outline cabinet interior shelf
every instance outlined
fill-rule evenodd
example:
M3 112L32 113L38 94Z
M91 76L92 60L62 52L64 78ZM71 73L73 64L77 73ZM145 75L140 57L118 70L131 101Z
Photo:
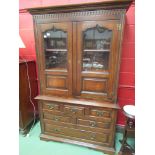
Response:
M55 51L53 52L58 51L63 52L67 52L67 49L46 49L46 51Z
M93 51L98 52L110 52L110 49L84 49L84 52L89 52Z

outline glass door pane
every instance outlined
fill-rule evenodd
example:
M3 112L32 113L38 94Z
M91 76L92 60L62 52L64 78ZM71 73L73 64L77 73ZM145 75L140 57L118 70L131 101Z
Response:
M118 53L118 37L117 22L113 21L87 21L83 22L79 22L77 28L77 35L78 41L77 52L78 50L77 57L77 80L76 91L77 97L94 99L111 101L113 97L114 92L113 94L114 86L113 88L115 70L117 65L116 60L118 58L116 54Z
M53 25L53 27L52 29L45 32L44 33L43 38L44 36L45 57L45 65L46 69L66 69L67 67L67 32L60 29L56 29Z
M103 27L101 27L98 25L94 26L96 27L89 28L84 31L83 34L83 71L97 71L108 70L109 62L109 57L111 45L112 31Z
M48 23L49 22L45 23L39 24L38 37L39 38L38 43L38 52L40 72L41 75L40 80L42 84L41 86L42 94L48 95L65 96L70 96L72 93L72 23L70 22L52 22Z

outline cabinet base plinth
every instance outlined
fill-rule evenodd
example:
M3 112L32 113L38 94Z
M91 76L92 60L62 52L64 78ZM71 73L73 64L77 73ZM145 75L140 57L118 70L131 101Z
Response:
M84 142L77 141L65 138L52 136L44 134L40 134L40 139L46 141L51 141L62 142L67 143L74 144L90 148L101 151L106 154L111 155L115 155L115 149L113 147L109 147L101 146L97 145Z

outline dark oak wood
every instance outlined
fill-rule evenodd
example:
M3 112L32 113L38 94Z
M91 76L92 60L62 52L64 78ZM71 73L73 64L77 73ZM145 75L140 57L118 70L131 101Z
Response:
M72 83L71 85L72 79L72 47L70 43L72 39L72 24L67 22L62 23L62 22L60 23L40 24L38 29L39 33L38 32L39 38L38 37L40 44L38 45L39 51L43 51L41 52L39 52L39 61L43 63L40 64L40 79L42 82L42 86L41 84L43 94L51 95L66 96L70 96L72 93ZM62 30L67 32L68 34L68 40L67 38L68 45L68 62L69 62L67 67L66 70L56 69L58 70L49 70L45 69L45 64L44 51L43 36L43 32L44 32L53 28L51 27L55 27L58 29L62 29ZM54 73L57 72L56 74ZM46 70L46 74L45 72ZM69 83L70 81L70 85ZM54 76L55 75L57 76Z
M88 140L82 139L82 140L79 138L72 137L62 136L60 137L56 134L52 133L48 134L47 133L45 134L40 134L40 137L42 140L49 141L51 140L59 142L64 142L72 144L74 144L78 145L83 146L94 149L101 151L103 151L103 152L108 154L109 155L114 155L115 153L115 149L112 147L101 146L102 143L95 144L91 143L93 142ZM98 145L99 144L101 145Z
M116 104L117 100L117 90L119 70L120 63L121 47L125 17L125 13L132 1L130 0L106 0L96 3L89 3L74 5L69 5L40 8L31 8L27 10L33 15L36 46L37 62L38 63L40 86L40 95L34 98L38 100L41 125L41 133L40 138L44 140L51 140L76 144L96 149L105 152L103 153L114 154L115 152L114 146L115 136L115 128L117 117L117 111L120 107ZM67 62L65 65L65 56L60 58L61 52L67 53ZM101 40L105 42L103 48ZM62 48L58 45L64 45L65 48ZM95 38L95 32L99 33ZM86 66L90 66L90 59L91 61L91 68ZM51 66L47 67L49 61ZM61 37L58 36L60 31ZM56 37L54 41L54 33ZM84 62L89 61L89 63Z
M36 119L38 115L38 108L36 100L34 100L34 97L38 95L38 89L36 73L36 65L34 61L28 61L27 60L25 64L25 61L21 60L19 63L19 124L20 130L22 134L26 134L31 126L33 122L34 116L34 112L32 104L30 102L29 95L30 97L30 92L27 75L27 70L26 63L27 63L28 68L28 72L30 81L31 89L31 98L36 108Z
M114 104L104 101L97 101L93 100L93 101L89 99L89 100L84 99L70 98L66 98L62 97L52 96L38 95L39 96L35 97L35 99L43 101L54 101L60 103L60 102L62 103L73 104L77 105L81 105L81 101L83 104L84 105L89 106L104 107L116 109L120 109L119 105L118 104Z
M118 51L116 50L118 45L117 39L118 37L118 33L117 26L118 22L116 21L89 21L85 22L79 22L78 24L78 28L77 32L78 36L77 35L78 41L78 43L77 50L80 51L82 50L82 42L83 44L82 37L82 32L92 27L95 27L96 25L97 24L106 28L110 30L112 30L113 34L111 51L110 55L109 68L108 72L106 72L106 78L98 78L97 77L100 73L103 77L104 73L102 72L98 72L97 76L96 73L97 72L91 73L95 78L83 78L81 74L79 73L82 73L81 66L82 66L81 62L82 56L82 52L79 52L77 60L77 69L78 75L77 79L79 83L79 84L77 87L77 94L78 96L82 95L83 97L86 96L89 98L92 98L92 94L94 95L93 97L102 99L107 98L113 100L113 92L114 74L116 73L116 69L114 69L116 62L117 62L116 57ZM81 86L80 84L81 82ZM83 84L83 88L82 86Z
M119 8L123 8L128 9L129 5L131 4L132 0L104 0L100 2L83 3L81 4L62 5L56 6L43 7L45 8L40 7L34 8L29 8L25 10L28 10L31 14L35 15L36 14L45 14L49 13L50 14L59 12L60 13L70 12L77 11L81 11L86 10L86 11L90 10L94 10L94 8L99 9L108 9Z

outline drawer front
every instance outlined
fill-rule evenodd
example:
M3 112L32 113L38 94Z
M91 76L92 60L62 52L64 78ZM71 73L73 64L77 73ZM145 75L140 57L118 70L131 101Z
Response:
M85 117L78 117L81 119L86 119L87 120L100 122L107 123L111 123L112 122L112 118L100 117L93 116L87 115L83 116Z
M97 109L91 108L90 111L90 115L100 117L112 118L111 117L112 110L102 109Z
M98 122L94 120L95 121L89 120L77 119L77 124L87 126L101 128L106 129L110 129L111 125L111 123L108 123Z
M82 125L78 124L77 125L74 121L74 117L73 120L71 117L71 122L65 122L55 121L48 119L44 119L44 121L43 119L44 123L52 125L56 125L69 128L71 129L71 128L79 130L83 130L92 132L103 133L109 134L111 131L112 130L100 128L87 126Z
M69 106L67 105L65 106L64 107L64 113L65 115L74 116L84 116L84 107L73 106Z
M58 110L59 112L60 108L60 104L52 102L44 102L43 105L43 109L52 110Z
M99 133L91 132L83 130L79 130L65 127L57 126L55 125L45 124L45 132L57 134L61 135L59 136L63 135L71 137L74 137L88 140L93 141L105 143L109 142L108 141L108 139L109 135L105 133L101 134Z
M70 123L71 121L71 117L67 117L54 115L49 114L45 113L43 113L43 118L46 119L47 119L58 122L65 122Z

